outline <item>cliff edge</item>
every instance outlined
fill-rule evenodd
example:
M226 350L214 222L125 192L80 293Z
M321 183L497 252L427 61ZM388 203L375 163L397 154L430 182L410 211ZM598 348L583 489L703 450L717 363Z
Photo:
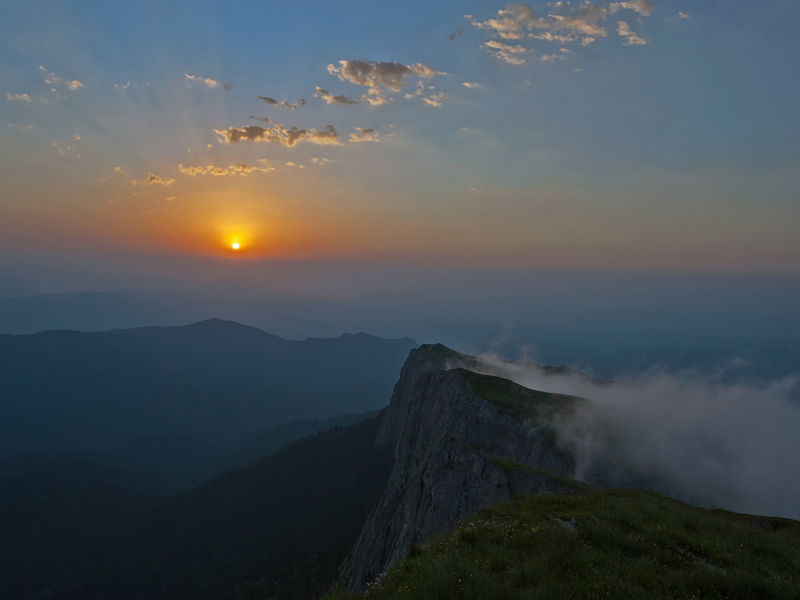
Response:
M504 379L469 371L480 362L436 343L412 350L402 370L376 436L376 446L393 449L395 464L382 499L367 521L350 557L342 567L342 574L350 591L359 591L417 544L451 531L463 520L483 508L504 501L519 493L530 494L548 493L569 494L579 493L581 484L567 479L574 473L575 461L571 455L557 448L555 432L547 426L548 417L572 409L580 398L529 390Z

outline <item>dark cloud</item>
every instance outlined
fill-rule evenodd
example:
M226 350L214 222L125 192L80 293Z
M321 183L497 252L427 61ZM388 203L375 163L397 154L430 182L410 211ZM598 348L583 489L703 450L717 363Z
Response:
M301 98L295 103L291 103L286 100L279 101L270 97L262 96L257 97L262 100L266 103L272 106L294 110L307 104L306 100Z
M226 143L235 144L242 140L253 141L261 141L277 143L290 147L301 141L306 141L310 143L324 145L340 145L338 131L331 125L326 125L324 130L319 131L315 129L307 130L295 127L287 128L279 124L271 128L256 126L247 126L241 129L233 127L226 130L214 130L223 138Z
M352 99L348 98L344 95L334 95L330 92L317 86L316 90L318 96L328 104L334 104L353 105L359 103L357 99Z

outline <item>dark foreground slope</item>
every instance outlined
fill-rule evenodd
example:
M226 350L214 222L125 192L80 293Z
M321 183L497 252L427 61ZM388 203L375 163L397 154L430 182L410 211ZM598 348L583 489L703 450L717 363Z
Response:
M0 335L0 456L70 449L110 450L141 438L179 438L198 445L226 445L278 423L299 419L321 419L349 413L361 413L384 408L399 370L410 349L416 345L411 339L384 340L363 334L345 335L335 339L286 340L249 327L216 319L182 327L149 328L96 333L53 331L32 335Z
M20 599L265 599L312 598L328 588L385 486L391 466L391 455L373 446L379 419L373 418L346 428L338 428L295 442L254 465L222 475L195 490L164 499L141 494L131 473L103 468L87 472L85 463L42 466L35 477L0 479L0 597Z
M696 508L649 492L633 490L595 490L573 495L521 495L482 511L462 523L454 532L412 549L409 555L369 588L370 600L410 599L537 599L560 600L609 598L697 600L800 599L800 522ZM327 600L347 600L362 596L339 591L323 597Z

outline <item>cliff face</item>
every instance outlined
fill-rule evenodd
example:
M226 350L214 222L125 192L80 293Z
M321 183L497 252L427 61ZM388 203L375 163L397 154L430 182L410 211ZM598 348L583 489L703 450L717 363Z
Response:
M403 557L413 545L450 531L463 519L483 508L508 499L518 493L576 493L575 487L564 481L534 471L538 468L568 477L574 472L574 458L556 448L554 432L536 422L536 404L549 411L567 408L573 398L526 391L523 387L515 391L526 406L524 411L508 410L509 386L518 387L508 381L473 373L463 368L446 370L454 361L469 367L470 359L438 344L413 350L404 366L376 438L376 445L394 448L395 465L381 501L368 520L343 571L351 591L361 590L396 560ZM491 390L502 383L502 401ZM523 412L529 417L518 420Z

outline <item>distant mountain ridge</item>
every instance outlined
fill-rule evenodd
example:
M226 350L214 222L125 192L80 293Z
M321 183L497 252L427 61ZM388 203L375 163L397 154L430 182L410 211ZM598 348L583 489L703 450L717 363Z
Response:
M0 456L71 449L107 450L130 440L153 435L187 436L213 445L225 445L276 424L299 419L324 419L349 413L360 414L386 407L399 369L408 354L417 344L411 339L385 340L364 334L345 335L332 339L287 340L235 322L214 319L179 327L149 327L101 332L51 331L28 335L0 335Z

